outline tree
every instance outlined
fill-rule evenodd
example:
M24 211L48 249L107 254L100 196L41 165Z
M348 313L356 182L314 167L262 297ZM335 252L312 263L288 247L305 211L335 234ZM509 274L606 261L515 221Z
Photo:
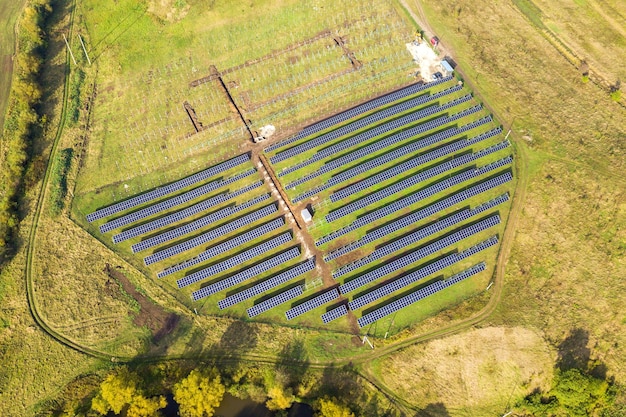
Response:
M179 404L181 417L200 417L204 416L209 417L213 415L215 409L221 402L225 392L225 388L221 381L221 377L214 367L207 375L203 375L202 373L196 370L192 370L189 375L174 386L173 392L175 401Z
M353 412L349 408L338 403L335 398L327 399L329 398L323 398L318 401L317 407L319 411L317 415L319 417L355 417Z
M269 398L265 405L268 409L273 411L284 410L290 407L295 399L291 391L292 390L286 390L279 385L275 385L268 390L268 396Z
M104 416L112 410L115 414L120 414L130 417L145 417L157 415L157 411L166 406L166 401L164 397L160 396L159 397L147 398L139 387L139 378L125 367L123 367L116 372L108 375L102 383L99 391L92 401L92 410Z

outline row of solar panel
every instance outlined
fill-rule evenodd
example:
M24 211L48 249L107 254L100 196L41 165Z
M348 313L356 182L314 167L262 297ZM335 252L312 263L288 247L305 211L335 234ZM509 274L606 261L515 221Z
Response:
M446 162L416 175L384 188L361 199L357 200L331 212L325 216L326 221L331 222L377 202L392 195L415 185L427 179L434 177L465 163L483 156L480 152L476 154L466 155L456 158L452 161ZM461 183L478 177L512 162L512 158L508 157L476 169L471 169L440 181L416 192L405 198L410 200L412 204L424 199L435 195L449 188ZM402 199L393 204L400 203ZM381 208L384 210L389 206Z
M293 137L270 146L265 149L265 152L269 152L291 144L305 137L326 129L335 125L364 113L424 90L451 80L451 75L435 82L426 84L413 84L394 92L377 98L335 115L306 127L303 130Z
M285 313L287 320L290 320L316 308L321 306L326 303L338 298L340 296L339 292L337 288L332 289L324 292L294 307L289 310Z
M457 99L440 106L432 106L423 110L413 113L407 115L378 126L374 128L320 150L310 158L295 165L289 167L279 172L277 176L283 176L296 171L304 167L336 154L342 151L356 146L362 143L391 131L408 125L421 120L425 118L429 115L435 114L463 103L472 99L471 94ZM482 107L478 106L474 106L456 114L449 116L443 115L415 127L418 134L431 130L478 111Z
M405 221L415 222L460 202L464 200L512 180L512 175L509 171L496 177L480 183L429 206L411 215L405 217L400 221ZM393 204L384 208L376 210L356 220L351 224L341 229L337 230L315 242L316 246L320 246L361 227L393 213L394 212L409 206L410 200L406 199L402 199L397 204Z
M476 274L485 270L486 266L484 262L482 262L446 280L441 280L428 285L390 303L382 307L376 309L360 317L357 321L361 328L373 323L378 320L394 313L401 309L406 307L455 284Z
M354 279L347 282L340 286L340 293L345 294L377 280L385 276L408 266L447 247L457 243L482 231L483 231L500 223L500 216L496 215L459 230L430 244L413 251L394 260L386 263L379 267L361 275ZM379 257L382 257L399 250L413 243L412 239L408 239L404 242L399 242L392 248L393 252L382 252Z
M146 239L131 246L133 253L136 253L154 246L162 244L174 239L193 232L255 205L270 198L270 194L263 194L239 205L229 206L216 211L184 225ZM190 246L186 244L184 250L170 248L156 253L147 257L144 261L148 265L159 261L205 242L206 240ZM166 253L172 253L167 256ZM226 232L232 231L233 229Z
M325 313L321 316L323 323L326 324L340 317L347 315L347 307L343 304Z
M412 284L447 267L450 267L458 262L497 244L498 240L495 235L489 239L458 253L454 253L415 271L394 280L353 299L349 303L350 309L354 311L367 305L381 298L403 289Z
M433 234L455 225L476 215L494 207L509 200L508 192L496 198L478 206L473 209L466 209L452 215L439 220L412 233L421 240ZM404 217L398 220L373 231L368 233L362 238L338 249L329 253L325 258L327 262L340 256L348 253L366 244L382 238L412 224L412 221L422 220L420 215L413 218L408 219ZM351 263L333 272L333 277L339 277L354 269ZM362 266L367 258L353 262L357 268Z
M118 243L164 227L182 220L190 216L197 214L214 206L220 204L238 196L246 193L262 185L264 181L257 182L230 193L223 193L217 196L208 199L171 214L132 228L113 236L113 242Z
M220 309L224 309L270 290L288 282L309 271L313 270L315 267L315 258L309 258L307 261L289 269L277 275L256 284L251 287L234 294L223 299L218 302L218 306Z
M298 285L278 294L247 309L247 313L250 318L254 317L266 311L279 305L295 298L303 294L302 286Z
M250 160L250 154L244 154L228 160L207 169L175 182L158 188L149 192L136 196L132 198L95 211L86 216L88 221L91 222L106 217L159 198L179 190L198 183L204 180L242 164Z
M265 272L286 262L299 256L300 255L300 251L296 246L286 251L272 257L241 271L236 274L206 286L192 293L192 299L196 301L236 285Z
M457 85L432 95L426 94L398 104L380 111L362 119L352 122L337 129L322 135L282 152L281 152L270 158L270 161L275 164L312 149L320 146L382 120L438 99L445 96L461 90L462 87ZM434 114L433 113L421 113L425 115ZM426 110L415 112L420 113ZM435 105L433 108L439 108Z
M246 250L223 261L217 263L188 275L176 281L179 289L228 270L241 264L257 257L288 242L292 240L292 236L290 232L285 232L265 242Z
M421 149L435 144L491 121L491 117L487 116L460 127L453 127L403 146L383 155L357 165L330 178L327 183L314 189L308 191L294 198L293 203L301 201L342 182L406 155L416 152ZM416 128L411 128L388 137L380 141L342 156L324 165L318 170L304 177L302 183L325 173L346 165L356 160L369 157L370 155L396 143L417 135ZM501 128L497 128L468 140L473 143L486 139L483 135L495 136L501 132Z
M111 230L130 224L187 202L202 196L255 173L256 169L254 168L224 180L220 180L214 181L172 198L160 202L102 224L99 229L101 233L105 233Z
M480 135L479 140L472 139L468 140L462 139L451 143L442 147L410 159L404 162L337 191L330 196L331 202L336 202L340 200L374 185L387 180L393 177L418 167L427 163L459 151L476 144L481 140L485 140L498 134L492 131L486 134ZM508 141L504 141L498 146L502 149L509 145ZM495 152L495 150L487 153Z
M187 260L176 265L171 266L160 272L156 275L160 278L191 267L237 247L244 245L250 241L258 238L269 232L277 229L285 224L283 218L280 217L270 222L252 229L238 236L236 236L212 247L202 252L195 257Z

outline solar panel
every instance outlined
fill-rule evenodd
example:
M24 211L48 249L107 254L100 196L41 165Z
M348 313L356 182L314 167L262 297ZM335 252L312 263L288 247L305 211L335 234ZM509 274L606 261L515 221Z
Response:
M452 265L497 243L497 238L495 236L462 252L452 254L391 282L370 291L361 296L355 298L349 302L349 306L352 311L363 307L383 297L391 294L443 269Z
M343 304L321 315L323 323L326 324L340 317L347 315L347 310L346 306Z
M423 119L429 115L440 112L450 107L458 105L471 99L471 95L468 95L438 107L434 106L419 112L412 113L382 125L377 126L372 129L329 146L320 150L314 155L308 159L290 167L284 169L277 174L280 177L296 171L315 162L320 161L326 158L342 151L356 146L368 140ZM416 127L416 132L422 133L450 123L455 120L459 119L479 111L483 108L479 105L464 110L451 116L447 116L443 115L424 123Z
M228 185L255 173L256 169L254 168L224 180L215 181L201 186L175 197L168 199L115 219L101 225L99 229L101 233L105 233L109 231L138 221L176 206L181 205L204 195L210 192Z
M453 78L449 76L432 83L424 84L414 84L392 93L379 97L341 113L335 115L306 127L303 130L293 137L269 146L264 151L269 152L295 142L305 137L326 129L347 120L369 111L385 105L392 102L414 94L418 92L446 82Z
M281 152L270 158L272 163L277 163L309 150L323 145L334 140L358 130L371 125L381 120L386 119L398 114L435 100L458 91L463 87L457 85L432 95L426 94L382 110L367 117L353 122L282 152ZM442 107L434 106L415 112L412 120L414 121L443 110L448 107Z
M339 287L343 295L367 284L380 279L385 276L402 269L424 258L440 251L478 233L496 225L500 223L500 217L496 215L475 224L471 225L438 240L430 244L413 251L393 261L385 262L382 266L360 275L356 278L347 282ZM374 253L360 264L358 265L353 264L350 270L354 270L376 259L378 259L405 247L407 243L413 243L409 237L406 241L400 240L392 243L386 247L380 248L381 252L377 255Z
M291 232L286 232L270 240L249 249L225 260L193 273L182 278L176 281L179 289L212 276L219 274L257 257L292 240Z
M247 310L248 316L251 318L256 316L268 310L286 302L295 298L303 294L302 286L298 285L277 295L266 300L252 307Z
M256 284L251 287L234 294L223 299L218 302L218 306L221 310L231 306L277 287L290 281L315 268L315 258L309 258L306 262L291 268L275 276Z
M420 183L479 159L485 156L503 149L502 145L498 144L475 153L462 155L428 169L396 183L380 189L375 192L330 212L325 218L329 223L355 212L395 194L408 189ZM471 169L443 180L415 193L421 195L420 199L429 197L441 191L481 175L500 166L490 164L478 169ZM356 184L350 192L354 193L366 190L376 184L365 181ZM386 180L390 178L383 172L378 180Z
M132 228L113 236L113 242L118 243L141 235L177 222L206 210L214 206L246 193L262 185L264 181L260 181L242 188L231 193L223 193L217 196L208 199L171 214Z
M169 230L168 231L146 239L130 246L134 254L141 251L167 242L173 239L180 237L198 230L211 224L255 205L269 198L271 194L264 194L248 201L240 205L226 207L215 212L211 213L196 220L179 227ZM155 256L155 262L163 258L161 256L168 257L198 245L191 246L185 246L186 249L179 251L170 248L172 255L167 256L163 255ZM224 229L225 234L235 229L228 230ZM153 264L152 255L147 258L151 258L149 262ZM272 213L278 209L274 205L275 209L267 214ZM207 241L203 241L197 244L205 243ZM259 217L251 221L259 220Z
M416 169L428 162L444 157L476 143L465 140L459 140L443 147L410 159L404 162L333 193L330 197L332 202L336 202L348 196L370 188L375 185L388 180L396 176ZM472 154L464 155L453 158L438 166L438 169L435 167L418 174L421 175L422 181L444 172L443 168L452 169L508 147L510 143L507 140Z
M453 285L480 272L485 270L485 263L482 262L444 281L438 281L409 294L382 307L374 310L362 316L357 321L361 328L393 313Z
M192 293L192 299L196 301L213 294L239 284L249 279L268 271L277 266L299 256L300 252L298 248L294 247L285 252L279 254L263 261L232 276L221 280L206 286Z
M223 253L229 251L245 244L252 240L256 239L271 231L275 230L284 225L284 218L277 218L270 222L252 229L240 235L216 245L202 252L195 257L178 264L171 266L156 275L160 278L185 269L203 262Z
M297 196L293 201L295 203L311 197L333 186L401 157L418 151L423 148L434 145L447 139L484 124L488 123L493 119L489 116L459 127L451 127L437 133L407 144L385 154L357 165L333 176L324 184ZM292 188L320 175L345 166L354 161L369 157L373 154L394 144L417 135L415 127L397 133L382 140L349 153L326 163L316 171L306 175L287 185L286 188ZM501 133L501 128L497 128L466 141L469 146Z
M153 200L195 184L250 160L250 154L244 154L218 164L212 167L170 184L163 186L151 191L101 209L87 215L87 220L90 222L106 217Z
M432 214L433 210L429 207L403 217L393 222L372 231L368 232L360 239L333 251L329 252L324 259L327 262L353 251L358 248L396 232L423 219L425 217ZM467 209L439 220L430 225L418 229L414 234L419 235L421 239L425 238L461 222L498 205L509 200L509 194L505 193L495 198L472 209ZM334 277L340 276L346 274L343 267L332 273Z
M337 288L333 288L333 289L323 292L315 297L304 302L300 304L289 310L285 313L288 321L325 304L331 301L336 299L340 296L339 292Z
M374 211L356 220L351 224L341 229L337 230L315 242L315 246L320 246L361 227L391 214L396 211L410 206L412 203L410 198L403 198L388 206ZM512 180L512 175L509 171L498 176L483 182L432 205L427 207L427 210L421 212L424 217L451 206L466 199Z
M329 223L384 199L392 195L415 185L425 180L444 173L451 169L484 156L484 151L479 153L470 155L464 155L451 161L448 161L394 184L384 188L365 197L350 203L340 208L329 213L325 218ZM476 169L470 169L453 176L449 177L416 192L407 197L413 203L437 194L449 188L475 178L512 162L512 158L508 157ZM379 210L387 210L387 206Z

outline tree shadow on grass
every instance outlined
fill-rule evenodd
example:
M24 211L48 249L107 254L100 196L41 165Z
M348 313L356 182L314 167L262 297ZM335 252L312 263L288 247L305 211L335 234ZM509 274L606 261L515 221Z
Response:
M428 405L423 409L418 412L414 417L451 417L447 409L443 403L439 402L440 403L433 403Z
M281 372L288 377L288 386L294 389L301 382L309 367L310 363L306 346L302 340L298 339L287 344L280 353L276 365L277 371Z
M570 333L558 346L558 356L556 366L559 370L564 371L576 368L584 371L588 369L588 366L591 352L587 345L589 341L589 333L587 330L580 328L575 328L570 331Z
M225 331L215 349L218 361L224 361L236 367L240 361L242 356L256 347L258 343L258 330L255 326L243 321L234 320Z

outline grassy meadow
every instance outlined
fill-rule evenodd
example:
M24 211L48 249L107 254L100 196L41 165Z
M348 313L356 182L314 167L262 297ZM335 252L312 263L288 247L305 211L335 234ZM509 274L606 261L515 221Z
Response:
M15 27L17 19L22 9L24 1L0 0L0 22L3 22L0 26L0 34L3 40L0 46L0 126L4 125L5 114L11 83L14 51L15 47Z

